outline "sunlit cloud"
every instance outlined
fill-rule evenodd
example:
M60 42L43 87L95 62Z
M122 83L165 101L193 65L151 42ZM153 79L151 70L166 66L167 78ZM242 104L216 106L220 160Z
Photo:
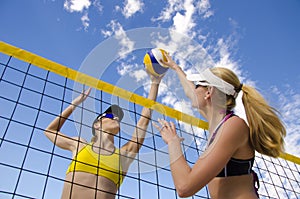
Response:
M195 11L195 8L192 1L185 1L183 5L184 13L184 14L179 13L181 12L176 12L175 16L173 18L173 30L184 35L190 35L191 33L191 31L196 25L195 21L194 23L193 15Z
M89 0L65 0L64 5L64 9L65 9L69 12L82 12L84 10L89 8L91 4L91 1Z
M101 0L94 0L92 5L98 10L99 13L100 11L100 14L103 10L103 6L100 1Z
M126 17L124 18L129 18L131 17L138 12L142 12L143 10L144 3L140 0L125 0L124 4L124 8L120 10L122 11L122 14Z
M87 11L81 18L81 20L85 30L87 30L89 26L89 20L90 22Z
M89 0L66 0L64 3L64 9L71 13L74 12L78 12L83 13L82 18L81 16L81 21L85 31L86 30L87 30L89 26L89 22L90 20L88 16L88 11L87 11L91 5L91 1ZM100 5L96 3L95 5Z
M206 19L207 18L211 17L212 15L213 17L214 12L209 8L211 8L210 1L208 0L202 0L197 2L196 3L196 7L198 11L198 12L200 15L201 16Z
M109 36L114 36L119 42L119 46L120 48L118 54L119 55L121 59L126 57L127 54L133 51L134 47L134 41L133 41L128 37L127 36L126 31L125 31L120 23L114 20L112 20L107 26L109 30L102 30L101 32L104 36L108 37Z
M194 1L190 0L184 0L186 1L178 0L168 0L168 4L167 5L161 12L157 18L153 17L152 20L155 21L160 21L165 22L170 20L175 15L179 12L189 11L189 13L185 15L188 16L192 13L196 12L198 16L196 17L201 17L205 19L210 17L214 14L212 10L210 10L211 6L209 0ZM191 10L188 9L193 9Z

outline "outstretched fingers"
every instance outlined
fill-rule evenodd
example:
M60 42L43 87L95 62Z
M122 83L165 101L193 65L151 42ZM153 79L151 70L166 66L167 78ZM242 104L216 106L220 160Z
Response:
M167 66L172 69L174 69L178 66L172 58L169 53L165 53L164 51L165 58L166 56L166 61L162 59L160 60L162 63L163 64L166 66Z
M86 97L89 96L90 93L92 88L90 86L87 90L83 90L81 94L84 98L88 98Z
M83 90L80 95L73 100L72 104L77 105L78 105L84 101L89 95L91 91L91 88L86 89L88 90Z
M159 131L161 135L163 140L168 144L171 141L178 138L182 141L183 139L178 137L177 133L176 132L176 128L174 123L172 122L167 122L166 120L158 119L158 121L159 125L154 123L154 127Z

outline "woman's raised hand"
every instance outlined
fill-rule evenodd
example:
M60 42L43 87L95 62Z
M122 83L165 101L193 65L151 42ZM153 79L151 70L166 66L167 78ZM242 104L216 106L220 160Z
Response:
M180 142L184 140L184 139L178 136L176 132L175 124L172 122L167 122L166 120L158 119L158 121L160 125L153 123L153 126L157 129L158 129L162 137L162 138L166 144L168 144L173 141L178 140Z
M81 94L72 101L73 106L74 105L78 105L84 101L89 95L91 91L91 88L86 89L88 90L83 90Z
M165 53L164 51L164 55L166 56L167 61L163 60L160 60L163 64L174 70L177 68L179 68L179 67L176 63L171 57L169 54L170 53Z

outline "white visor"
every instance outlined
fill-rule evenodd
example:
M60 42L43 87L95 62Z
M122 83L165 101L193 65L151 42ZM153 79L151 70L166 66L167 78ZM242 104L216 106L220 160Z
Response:
M209 68L198 74L191 74L186 76L187 80L192 81L197 85L197 84L202 85L207 84L207 86L213 86L217 88L222 92L228 95L232 95L232 96L236 97L238 93L235 91L234 86L225 81L213 74Z

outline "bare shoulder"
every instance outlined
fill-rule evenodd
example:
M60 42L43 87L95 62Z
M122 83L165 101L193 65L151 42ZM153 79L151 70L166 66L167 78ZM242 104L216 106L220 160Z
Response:
M238 128L243 128L248 129L248 127L247 123L244 121L245 120L237 116L234 116L229 119L228 120L228 124L230 124L236 126Z
M78 152L79 151L85 146L89 143L83 138L79 137L73 137L71 138L73 143L72 146L72 150L71 150L73 154Z
M226 131L226 135L229 136L232 141L237 140L235 141L241 142L242 140L247 141L249 136L249 128L246 122L241 118L237 116L234 116L229 119L224 123L223 130Z

